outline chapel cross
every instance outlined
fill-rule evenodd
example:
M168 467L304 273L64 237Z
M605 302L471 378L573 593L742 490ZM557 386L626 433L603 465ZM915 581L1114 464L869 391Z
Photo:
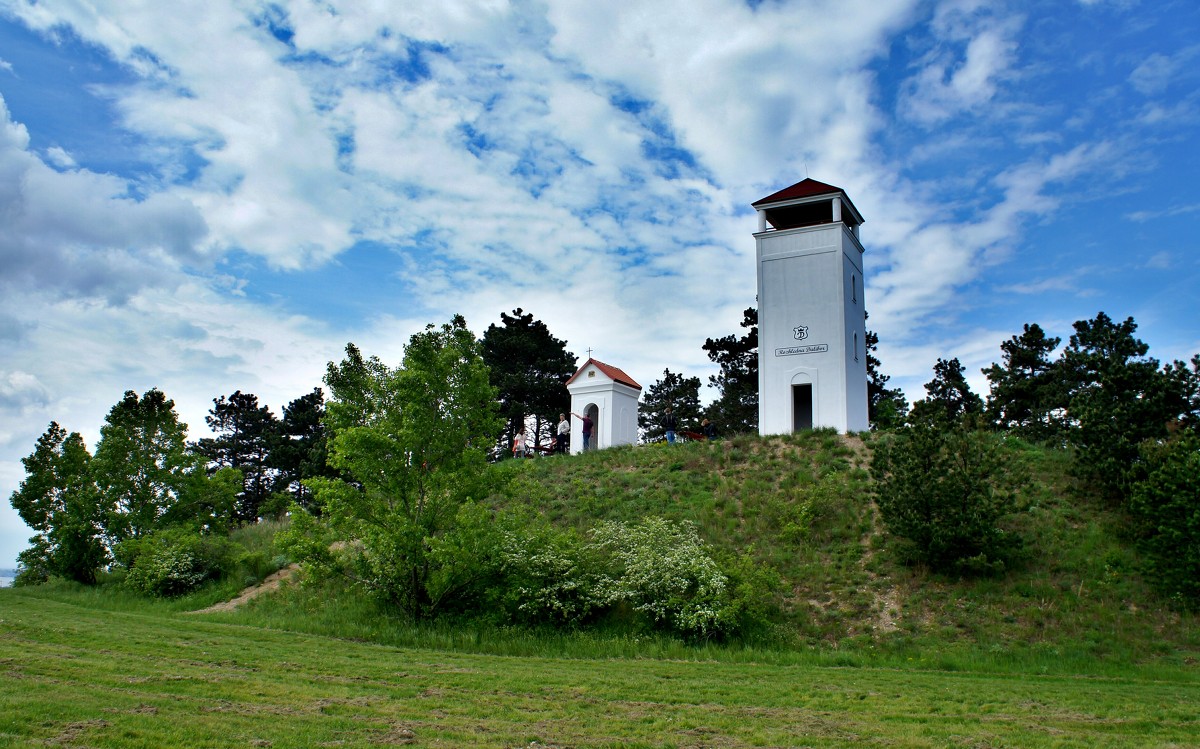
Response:
M587 350L588 356L590 360L592 357L593 350L590 346Z

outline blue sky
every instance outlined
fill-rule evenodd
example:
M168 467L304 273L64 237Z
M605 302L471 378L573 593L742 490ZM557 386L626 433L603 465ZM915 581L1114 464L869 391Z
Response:
M105 414L126 389L162 388L198 437L214 396L250 391L274 409L312 389L348 340L394 363L412 332L461 312L477 334L516 306L532 312L579 355L588 348L649 386L667 369L706 379L713 371L701 348L704 339L737 331L742 309L754 303L754 201L807 176L841 186L865 216L866 301L886 374L917 398L936 358L958 356L985 392L981 368L999 359L999 344L1032 322L1065 339L1078 319L1133 316L1158 359L1187 359L1200 350L1200 262L1195 241L1200 218L1200 7L1193 2L1118 0L975 1L855 0L628 2L612 7L573 0L403 3L325 2L148 3L0 0L0 495L7 498L25 476L20 462L52 419L95 443ZM5 501L0 504L0 567L10 566L30 534Z

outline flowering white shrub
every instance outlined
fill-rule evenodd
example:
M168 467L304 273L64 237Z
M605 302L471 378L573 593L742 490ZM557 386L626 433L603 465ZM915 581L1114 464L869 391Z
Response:
M648 615L657 624L689 636L707 637L721 632L733 624L729 613L728 579L701 540L694 523L686 522L673 523L661 518L651 517L635 525L618 522L603 523L592 531L592 548L608 561L608 569L597 580L597 596L606 603L627 602L634 610Z

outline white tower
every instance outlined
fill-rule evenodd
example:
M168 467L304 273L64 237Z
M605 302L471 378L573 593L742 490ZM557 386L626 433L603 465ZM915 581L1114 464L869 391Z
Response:
M573 413L587 416L593 423L592 448L600 449L623 444L635 444L638 438L638 401L642 387L620 369L594 359L590 357L566 383L571 399L571 409ZM572 416L570 450L573 455L583 450L582 421Z
M861 216L841 188L807 179L753 203L758 213L757 260L759 341L759 434L781 434L829 426L843 433L868 430L865 314L863 296L863 248L859 240Z

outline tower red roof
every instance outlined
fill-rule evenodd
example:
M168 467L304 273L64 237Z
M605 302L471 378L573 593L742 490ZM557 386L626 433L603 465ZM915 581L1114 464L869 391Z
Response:
M844 195L845 191L840 188L808 178L752 203L754 207L766 204L815 196L840 193Z

